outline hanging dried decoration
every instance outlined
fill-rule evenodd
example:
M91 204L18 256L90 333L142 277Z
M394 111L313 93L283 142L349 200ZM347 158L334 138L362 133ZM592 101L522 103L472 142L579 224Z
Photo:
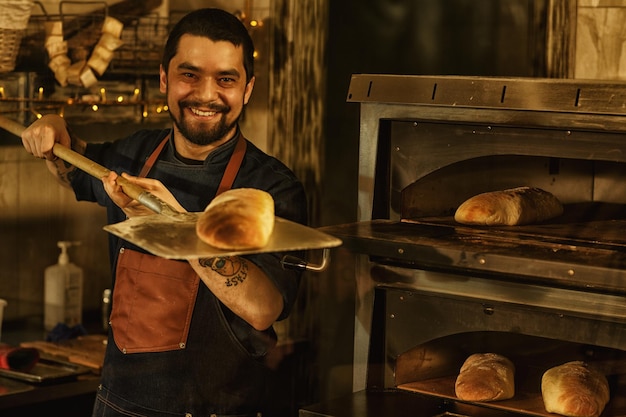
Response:
M33 4L33 0L0 0L0 73L4 73L14 71L22 37L27 27Z
M48 66L54 74L56 80L61 86L74 85L88 88L96 84L98 80L97 76L102 76L113 58L115 50L123 44L121 37L123 25L120 21L110 16L106 16L104 20L100 38L91 52L88 59L80 59L73 63L68 55L68 45L63 36L63 24L61 20L46 22L45 26L46 32L45 46L49 61Z

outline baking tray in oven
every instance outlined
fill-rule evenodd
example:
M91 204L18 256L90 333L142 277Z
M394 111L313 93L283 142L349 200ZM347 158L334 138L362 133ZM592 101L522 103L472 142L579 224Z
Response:
M610 400L601 416L606 417L626 416L626 351L581 343L575 343L551 338L530 336L520 333L484 331L457 333L416 345L397 356L394 371L394 385L399 389L415 393L436 396L446 401L453 400L469 404L477 404L498 410L533 416L555 416L545 411L541 391L541 379L546 370L570 361L583 361L607 377L610 391ZM471 402L458 399L455 393L455 384L458 373L467 357L476 352L491 352L500 354L511 360L515 367L515 393L512 399L490 402ZM390 335L397 335L398 329L387 328ZM399 317L403 315L400 311L394 309Z
M299 411L299 417L379 417L383 416L394 417L510 417L526 415L521 413L507 412L489 407L483 407L482 404L451 401L440 397L402 390L395 389L380 391L374 390L358 391L349 395L338 397L325 402L303 407Z
M526 391L516 391L515 395L512 399L490 402L481 402L480 405L498 410L532 416L547 417L552 417L556 415L546 412L540 392ZM454 387L456 376L451 376L440 378L403 384L398 386L399 389L417 393L430 395L446 399L460 401L456 396L454 392ZM623 382L611 384L611 399L603 411L602 416L626 416L626 398L622 395L617 394L626 392L626 386Z
M319 229L341 239L345 248L354 252L367 255L375 262L411 268L441 271L463 274L472 273L497 277L514 276L543 284L614 293L626 295L626 219L617 218L582 221L579 213L590 213L570 205L564 215L554 221L536 225L518 226L486 227L461 225L451 217L436 217L396 220L376 220L323 227ZM611 210L625 209L620 206Z
M501 240L514 242L533 241L536 245L547 244L553 244L587 246L595 248L622 249L626 250L626 206L620 204L600 203L577 203L564 205L564 213L557 217L543 222L530 225L512 226L474 226L464 225L456 222L452 216L412 218L403 219L402 222L453 228L458 233L475 236L485 240Z

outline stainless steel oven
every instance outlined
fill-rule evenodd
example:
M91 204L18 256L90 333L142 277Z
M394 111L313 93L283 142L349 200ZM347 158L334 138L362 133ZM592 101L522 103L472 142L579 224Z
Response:
M608 376L612 396L602 416L626 416L626 87L625 83L551 79L379 75L359 74L352 77L347 100L360 107L358 222L323 228L342 239L346 248L357 254L353 395L300 409L300 416L459 416L546 415L540 391L541 374L550 367L571 360L591 361ZM453 213L463 200L479 193L518 186L537 186L554 194L565 206L563 215L544 223L525 226L475 227L455 223ZM508 356L516 364L516 395L510 400L479 404L456 399L453 384L465 357L476 352L496 352Z

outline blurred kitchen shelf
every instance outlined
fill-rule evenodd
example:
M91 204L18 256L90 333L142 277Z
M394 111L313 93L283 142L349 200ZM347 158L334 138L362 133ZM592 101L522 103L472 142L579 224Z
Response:
M60 87L54 82L54 78L49 74L41 74L32 72L20 73L0 74L0 115L11 118L25 125L29 124L41 115L51 113L60 114L74 124L108 123L115 124L129 123L138 124L160 124L170 122L165 96L159 92L158 77L111 77L101 81L97 85L90 88L75 86Z

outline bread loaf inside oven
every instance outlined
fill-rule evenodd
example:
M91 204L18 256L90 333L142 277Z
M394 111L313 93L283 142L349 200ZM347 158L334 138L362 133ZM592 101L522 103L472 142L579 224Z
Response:
M559 414L570 417L598 417L604 409L610 398L609 384L605 376L601 373L582 361L571 361L549 369L542 375L541 386L542 396L545 408L547 412Z
M462 366L455 382L455 393L458 398L469 401L494 401L508 399L512 398L515 393L514 378L515 370L515 366L509 359L501 355L493 353L477 353L469 356L465 361Z
M542 189L531 187L519 187L510 189L483 193L470 198L461 204L457 209L454 217L457 222L470 225L484 225L489 226L504 225L511 226L538 223L558 216L563 213L563 207L560 201L552 194Z

